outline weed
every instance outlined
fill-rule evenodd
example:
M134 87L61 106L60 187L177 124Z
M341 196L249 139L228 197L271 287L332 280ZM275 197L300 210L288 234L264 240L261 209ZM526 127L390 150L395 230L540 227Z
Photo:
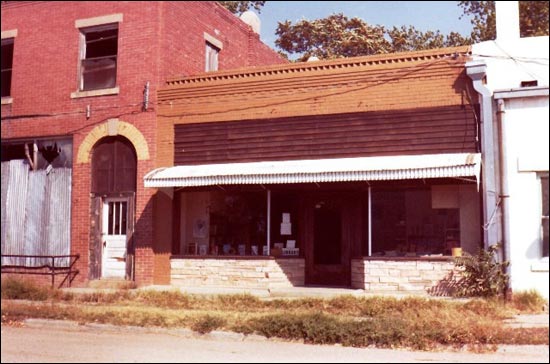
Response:
M139 291L134 295L134 300L150 306L167 308L178 309L189 309L193 307L194 301L191 296L184 294L179 291L175 290L169 291L158 291L149 290L145 291Z
M201 316L196 319L191 326L192 330L202 334L208 333L212 331L222 327L226 324L226 320L220 317L210 315L206 314L208 315Z
M528 290L530 291L514 292L512 299L512 306L521 311L528 312L540 312L544 311L545 305L547 305L547 301L535 290Z
M48 299L52 295L52 291L51 289L40 286L28 281L20 280L11 278L7 278L2 280L1 285L1 299L23 299L37 301L43 301Z
M470 255L455 258L455 263L457 267L462 267L461 276L457 283L456 288L455 295L461 297L486 297L503 296L507 287L509 278L504 269L509 265L509 262L499 262L495 255L499 248L498 244L490 246L487 250L480 249L478 254L474 256Z

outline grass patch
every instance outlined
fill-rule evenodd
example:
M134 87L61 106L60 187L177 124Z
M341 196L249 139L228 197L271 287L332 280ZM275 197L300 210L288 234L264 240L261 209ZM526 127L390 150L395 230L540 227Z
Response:
M29 281L20 280L11 278L6 278L1 281L1 299L21 299L37 301L43 301L49 298L54 295L54 290L37 285Z
M2 285L2 298L9 298L2 302L2 322L16 322L29 317L69 320L85 323L91 322L150 327L188 328L200 333L206 333L221 329L236 331L247 334L256 333L261 335L318 344L339 344L351 346L403 347L426 350L443 345L459 347L480 348L489 347L499 344L548 344L548 328L518 329L504 326L503 320L521 312L539 312L545 302L541 297L531 292L516 295L514 301L508 302L499 299L447 300L412 297L403 298L342 296L330 299L310 298L291 300L262 300L250 295L193 296L176 291L128 290L87 294L74 294L12 283L5 285L7 279ZM28 298L34 297L32 302L11 299Z
M541 296L536 290L530 290L528 291L524 291L518 292L513 294L512 301L512 306L518 310L524 312L539 312L547 309L548 301Z
M204 334L208 333L214 330L221 328L226 324L226 320L224 318L207 314L203 316L198 317L191 325L191 329L199 333Z

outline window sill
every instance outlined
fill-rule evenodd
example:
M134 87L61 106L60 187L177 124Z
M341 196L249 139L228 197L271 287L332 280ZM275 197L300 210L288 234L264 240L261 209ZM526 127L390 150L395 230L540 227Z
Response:
M13 100L13 98L11 97L2 97L1 100L1 105L12 104Z
M549 272L549 262L548 258L544 258L539 261L532 264L531 265L531 271L536 272Z
M73 99L77 98L92 97L108 95L114 95L119 94L119 87L117 86L118 87L104 89L85 91L80 91L72 92L70 96Z

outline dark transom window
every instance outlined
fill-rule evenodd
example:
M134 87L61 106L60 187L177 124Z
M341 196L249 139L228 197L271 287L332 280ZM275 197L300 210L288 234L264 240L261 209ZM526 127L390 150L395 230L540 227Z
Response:
M129 141L124 138L118 137L106 137L99 142L94 148L92 162L92 192L102 194L126 192L135 192L136 188L136 168L137 158L133 147Z

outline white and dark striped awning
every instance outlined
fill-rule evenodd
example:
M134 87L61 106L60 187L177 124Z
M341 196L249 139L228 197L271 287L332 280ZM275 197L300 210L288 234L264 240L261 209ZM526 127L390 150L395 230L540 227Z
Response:
M144 176L144 187L190 187L224 185L267 184L319 183L328 182L367 181L420 179L431 178L466 177L475 177L479 182L480 164L480 154L457 153L459 154L444 154L370 157L305 160L297 160L241 163L194 165L178 166L155 169Z

